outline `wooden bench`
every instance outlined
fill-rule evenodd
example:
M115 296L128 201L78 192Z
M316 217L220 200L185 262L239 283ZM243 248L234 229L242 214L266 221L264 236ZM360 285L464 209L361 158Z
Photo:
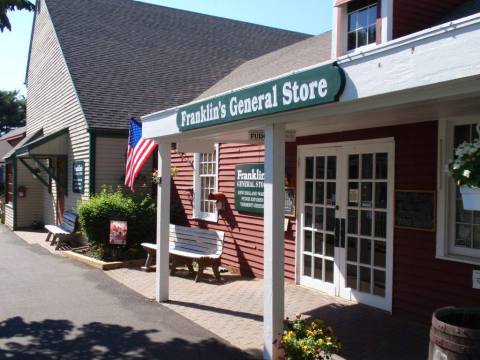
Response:
M219 269L221 256L223 251L224 233L220 231L186 227L177 225L170 225L169 246L169 252L171 260L171 267L170 274L175 275L177 265L182 263L186 265L191 273L194 273L192 262L196 261L198 265L198 269L195 280L197 282L200 280L206 267L211 267L217 280L221 280ZM156 244L146 243L141 244L147 252L147 259L144 270L150 270L157 248Z
M58 250L63 243L75 233L78 215L72 211L65 211L62 217L61 223L59 226L53 225L45 225L45 229L49 232L46 239L47 243L51 238L52 240L51 245L57 244L55 250Z

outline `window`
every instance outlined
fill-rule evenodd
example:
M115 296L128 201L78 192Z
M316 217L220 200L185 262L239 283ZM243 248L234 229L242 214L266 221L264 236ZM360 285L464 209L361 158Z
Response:
M13 171L12 164L7 164L6 167L6 184L5 201L8 205L13 203Z
M209 200L208 198L209 194L217 191L218 156L218 146L216 146L214 152L208 153L196 153L194 157L195 168L194 177L194 217L200 219L216 222L217 220L217 212L215 200Z
M480 211L469 211L463 209L463 204L459 188L454 182L447 172L443 170L443 175L439 183L439 200L437 204L437 208L439 213L438 220L439 224L437 238L437 256L461 260L459 261L478 263L480 262ZM476 131L476 123L469 121L457 122L445 122L440 126L439 143L440 149L439 153L444 154L441 163L445 166L454 156L454 150L457 146L466 141L470 142L480 137Z
M348 43L347 48L349 51L369 44L376 43L376 34L377 30L376 26L377 12L377 4L371 2L359 2L361 8L355 7L349 7L348 18Z

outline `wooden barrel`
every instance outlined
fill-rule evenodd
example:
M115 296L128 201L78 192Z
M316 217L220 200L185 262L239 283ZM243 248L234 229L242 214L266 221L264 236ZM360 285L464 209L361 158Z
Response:
M445 307L435 311L432 318L432 324L430 333L429 360L480 360L480 308L458 307Z

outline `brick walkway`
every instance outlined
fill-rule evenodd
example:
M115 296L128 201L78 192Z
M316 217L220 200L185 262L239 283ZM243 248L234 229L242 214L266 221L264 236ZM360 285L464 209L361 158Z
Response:
M362 360L404 360L426 359L428 350L428 327L400 319L375 309L326 295L318 291L287 283L285 287L285 297L286 315L291 318L300 313L308 317L319 318L332 325L343 346L342 353L335 359ZM170 278L170 301L164 305L223 338L235 346L248 351L256 357L261 358L262 340L263 280L242 278L238 275L222 274L223 282L215 283L208 270L206 280L196 284L186 271L179 271L176 276ZM104 273L149 299L154 299L155 273L147 273L134 268L111 270ZM54 253L62 253L54 251L54 247L44 241L46 236L45 232L34 232L18 231L15 233L29 243L38 244Z

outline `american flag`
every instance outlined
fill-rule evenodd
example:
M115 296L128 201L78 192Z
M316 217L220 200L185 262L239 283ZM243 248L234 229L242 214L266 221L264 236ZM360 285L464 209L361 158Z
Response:
M157 146L153 140L142 138L142 125L133 118L130 121L128 144L125 177L125 185L133 191L134 183L143 166Z

